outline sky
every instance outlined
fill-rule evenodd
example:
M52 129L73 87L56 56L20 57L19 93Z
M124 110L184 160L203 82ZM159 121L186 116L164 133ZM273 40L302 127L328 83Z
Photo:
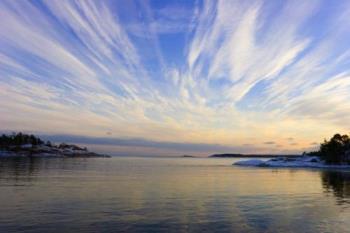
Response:
M4 132L19 131L38 134L54 141L66 141L90 145L94 148L124 155L174 155L183 153L204 154L229 152L242 153L297 153L317 148L320 142L336 133L350 133L350 2L345 0L331 1L303 0L281 1L276 0L177 1L153 0L77 1L70 0L24 1L1 0L0 8L0 130Z

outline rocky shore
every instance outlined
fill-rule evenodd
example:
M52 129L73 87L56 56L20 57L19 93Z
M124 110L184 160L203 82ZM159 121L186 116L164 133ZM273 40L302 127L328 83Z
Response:
M33 135L26 134L20 133L13 133L9 135L4 134L0 136L0 157L109 157L111 156L96 153L88 151L87 148L83 148L76 145L70 144L62 143L58 145L54 144L49 141L45 142L41 139Z
M261 167L271 167L280 168L284 167L289 168L333 168L346 169L350 168L350 164L327 164L327 163L316 156L302 156L300 157L291 158L289 157L283 157L273 158L268 160L254 159L238 161L233 164L234 165L238 166Z
M10 146L6 149L0 149L0 157L109 157L111 156L96 153L88 151L86 148L82 148L78 146L63 143L57 146L55 145L46 145L44 144L40 145L26 144L18 146Z

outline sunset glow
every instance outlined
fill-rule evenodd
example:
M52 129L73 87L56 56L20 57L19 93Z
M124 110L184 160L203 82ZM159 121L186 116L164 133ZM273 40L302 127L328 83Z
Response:
M0 131L21 131L39 134L54 140L63 139L121 153L172 154L180 153L207 154L214 152L264 153L296 153L313 149L325 138L336 133L348 133L350 129L350 1L342 1L112 1L3 1L0 5Z

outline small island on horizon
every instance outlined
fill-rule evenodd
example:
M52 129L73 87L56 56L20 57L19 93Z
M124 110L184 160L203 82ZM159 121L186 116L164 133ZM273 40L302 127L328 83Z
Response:
M49 141L45 142L41 139L33 135L24 134L20 132L18 133L13 133L9 135L3 134L0 138L0 157L18 157L31 158L38 157L42 158L51 157L57 157L62 158L64 157L77 158L108 157L111 156L96 153L88 151L86 147L83 148L73 144L60 143L59 145L55 145Z
M299 154L262 154L250 154L232 153L225 153L221 154L215 154L208 156L211 158L263 158L280 157L299 157L303 155Z
M187 158L196 158L196 156L192 155L185 154L180 157Z

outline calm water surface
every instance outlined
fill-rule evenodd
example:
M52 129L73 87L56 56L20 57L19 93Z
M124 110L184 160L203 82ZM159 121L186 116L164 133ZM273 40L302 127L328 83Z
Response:
M117 157L108 159L68 159L0 160L0 233L24 232L215 232L350 232L350 172L304 169L245 168L232 166L234 159L166 158L132 158Z

